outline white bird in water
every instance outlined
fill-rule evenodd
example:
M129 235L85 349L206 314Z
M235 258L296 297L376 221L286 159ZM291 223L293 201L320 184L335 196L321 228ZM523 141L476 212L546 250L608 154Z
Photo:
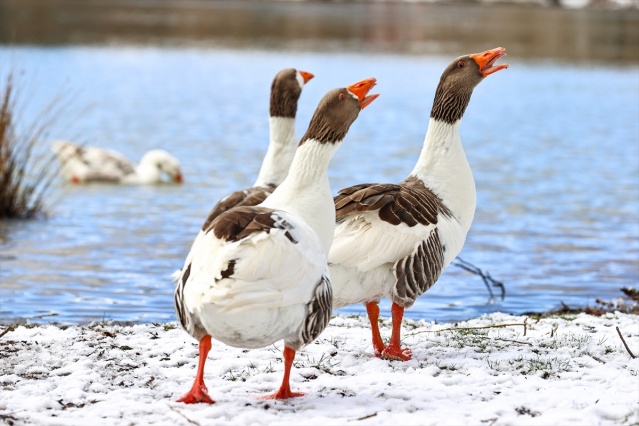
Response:
M162 182L163 174L167 175L172 182L180 183L184 180L178 160L166 151L158 149L151 150L146 153L137 165L129 160L121 154L115 151L91 146L84 146L65 141L57 140L52 142L52 149L61 164L61 173L66 180L75 184L81 184L95 182L122 184L156 184Z
M197 236L187 257L175 290L175 312L182 327L199 342L199 364L193 387L177 401L186 403L213 402L204 383L204 367L212 338L232 346L246 348L260 348L284 339L284 377L279 390L265 398L284 399L303 395L290 389L289 377L296 351L316 338L328 324L331 314L332 296L327 263L327 257L333 238L335 211L328 175L328 164L360 112L378 96L367 94L376 82L372 77L345 88L331 90L321 100L297 149L287 177L264 202L256 206L239 206L222 213Z

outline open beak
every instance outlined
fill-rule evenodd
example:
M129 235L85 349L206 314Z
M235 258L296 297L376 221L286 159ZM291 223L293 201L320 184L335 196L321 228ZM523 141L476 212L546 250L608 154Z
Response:
M509 67L509 64L502 64L494 66L494 63L500 58L506 55L505 50L507 49L500 47L496 47L498 48L491 49L484 52L468 55L474 59L479 66L480 71L484 77L485 77L496 72Z
M350 86L346 87L347 90L358 98L361 109L363 109L375 100L380 94L374 94L367 96L368 92L376 85L376 78L369 78L360 81Z
M300 70L299 72L303 79L305 84L314 77L314 74L311 73L306 71L302 71Z

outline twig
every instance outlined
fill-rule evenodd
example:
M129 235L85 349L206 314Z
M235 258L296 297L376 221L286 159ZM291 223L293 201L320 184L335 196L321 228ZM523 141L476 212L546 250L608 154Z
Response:
M624 345L626 349L630 355L633 359L637 357L632 353L632 352L628 346L623 336L622 335L618 326L616 326L616 330Z
M499 287L501 291L501 300L504 300L505 296L505 288L502 282L496 280L492 278L489 272L484 273L481 269L457 256L457 258L453 261L453 265L460 267L462 269L480 276L487 288L490 294L490 298L494 300L494 294L492 290L491 285L494 287Z
M363 420L377 416L377 412L355 419L355 421L359 421Z
M494 338L494 340L499 340L503 341L516 343L520 344L524 344L532 346L534 345L532 343L520 341L507 339L498 338Z
M0 333L0 338L1 338L9 332L14 330L14 326L8 326L5 330Z
M513 323L494 325L487 326L469 327L455 327L437 330L424 330L411 333L406 335L407 337L423 333L430 333L447 331L468 330L482 329L493 328L502 328L510 326L522 326L526 327L526 322L522 323Z
M170 410L174 411L174 412L182 417L187 421L192 424L199 426L200 426L200 424L190 419L180 412L172 407L171 405L167 404Z
M638 290L634 288L625 287L620 289L622 292L632 300L637 301L639 301L639 292Z
M525 318L524 321L523 325L524 329L524 331L523 335L526 336L527 332L527 319L529 318Z
M494 337L496 338L492 338L488 336L483 335L479 335L477 336L472 336L475 338L484 338L489 339L502 341L515 343L519 344L523 344L531 346L533 346L533 344L528 342L519 341L515 340L500 338Z
M589 352L585 352L585 354L589 355L590 357L603 364L605 364L607 363L600 358L594 355Z

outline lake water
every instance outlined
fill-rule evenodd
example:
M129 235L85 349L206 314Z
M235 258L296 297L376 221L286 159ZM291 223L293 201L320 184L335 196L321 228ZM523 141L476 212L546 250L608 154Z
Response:
M62 94L71 104L44 141L61 138L114 149L137 161L147 149L162 148L174 154L184 166L185 184L145 187L98 185L75 187L60 183L54 190L49 219L30 221L0 221L0 323L17 321L76 323L107 319L139 322L174 321L172 272L181 266L192 241L211 206L226 193L253 184L268 142L268 101L271 79L280 68L294 67L312 72L316 76L303 90L298 111L297 134L301 136L320 98L328 90L374 75L381 97L360 115L330 166L332 191L361 182L398 182L410 172L420 151L439 74L452 58L467 51L451 50L450 54L420 55L348 50L227 48L208 45L153 46L127 43L115 45L0 46L0 70L20 69L25 115L30 121L49 101ZM594 305L595 298L610 299L620 296L619 288L639 284L639 68L635 62L575 63L524 56L504 42L511 67L487 78L475 91L461 127L462 140L475 177L478 194L476 217L461 256L506 284L505 300L491 300L481 278L451 265L436 285L407 312L407 317L441 321L459 320L498 310L515 313L557 307L562 301L572 306ZM363 306L351 306L341 312L364 313ZM383 315L389 315L389 303L383 302Z

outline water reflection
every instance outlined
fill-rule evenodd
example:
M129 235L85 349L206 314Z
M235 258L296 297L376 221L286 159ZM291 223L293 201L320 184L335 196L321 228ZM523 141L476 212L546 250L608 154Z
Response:
M192 2L165 1L161 2L82 2L67 0L48 1L26 0L0 0L0 43L25 44L109 43L116 42L154 43L198 42L237 47L316 50L363 50L383 52L428 53L473 52L504 44L521 58L550 58L586 62L632 63L639 60L639 10L568 10L519 5L435 4L404 2L359 2L337 3L328 2L226 1Z

